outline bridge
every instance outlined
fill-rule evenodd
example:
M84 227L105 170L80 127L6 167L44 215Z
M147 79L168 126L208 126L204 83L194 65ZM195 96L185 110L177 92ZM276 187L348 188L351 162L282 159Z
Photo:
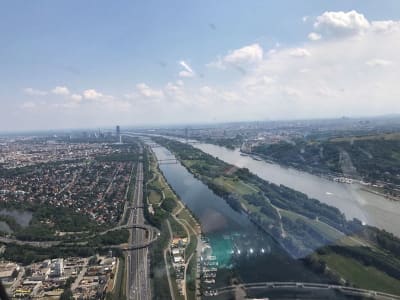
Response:
M393 299L400 300L400 296L382 292L370 290L337 285L319 283L297 282L259 282L255 283L247 283L240 285L233 285L215 289L216 295L234 292L237 288L250 289L262 289L266 290L271 289L299 289L322 290L332 290L348 295L359 296L366 297L374 299Z
M135 244L128 246L118 246L116 247L120 248L125 251L138 249L145 248L149 246L154 242L155 242L160 234L160 231L156 228L153 227L149 225L141 224L133 224L131 225L123 225L112 228L106 231L101 233L101 234L105 234L105 233L123 229L130 229L135 228L142 229L146 231L148 235L148 239L145 240Z
M159 165L164 164L177 164L178 162L176 158L171 158L169 159L162 159L158 160L158 163Z

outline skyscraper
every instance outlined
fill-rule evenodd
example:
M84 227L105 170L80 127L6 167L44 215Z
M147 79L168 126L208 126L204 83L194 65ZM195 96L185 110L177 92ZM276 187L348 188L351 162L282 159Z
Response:
M120 136L120 127L118 124L116 127L116 135L119 136Z

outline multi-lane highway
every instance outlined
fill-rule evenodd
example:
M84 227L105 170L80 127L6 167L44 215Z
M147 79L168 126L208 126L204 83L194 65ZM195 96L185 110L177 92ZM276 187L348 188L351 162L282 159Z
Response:
M149 279L148 247L127 251L126 261L127 273L127 299L131 300L147 300L151 298L150 292L151 294ZM144 224L143 205L143 166L142 162L138 163L132 209L130 209L130 213L128 221L128 226L135 224ZM140 228L130 228L129 246L139 243L151 237L146 237L146 231Z

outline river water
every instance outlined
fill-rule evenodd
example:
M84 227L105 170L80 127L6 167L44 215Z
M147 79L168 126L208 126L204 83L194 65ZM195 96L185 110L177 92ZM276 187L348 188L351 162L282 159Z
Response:
M245 282L266 281L298 281L319 282L324 280L311 272L298 260L288 254L267 234L256 227L245 215L233 210L223 199L213 193L207 186L197 179L181 165L182 164L160 164L160 168L169 183L183 202L187 205L194 215L199 219L203 232L210 241L213 253L217 258L220 268L217 274L217 286L229 285L228 278L234 274L238 274ZM165 147L157 147L153 149L158 160L175 158Z
M281 166L277 164L256 160L248 156L242 156L239 149L231 150L220 146L203 143L192 145L209 154L235 166L248 168L253 173L266 180L277 184L281 184L306 194L310 197L317 199L329 205L337 207L349 219L356 218L368 224L388 231L400 236L400 202L393 201L366 191L362 190L360 185L356 184L349 184L337 183L312 174Z

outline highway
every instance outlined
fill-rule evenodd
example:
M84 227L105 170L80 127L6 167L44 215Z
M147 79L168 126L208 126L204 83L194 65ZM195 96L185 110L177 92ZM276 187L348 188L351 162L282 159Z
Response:
M138 249L134 249L127 251L126 267L127 273L127 292L126 290L127 299L132 300L146 300L151 299L151 293L149 277L148 247ZM132 226L135 224L144 225L144 220L143 209L139 207L143 207L143 165L140 161L138 165L133 199L133 203L128 220L128 226ZM140 243L144 240L152 237L146 237L146 231L140 228L132 228L128 231L130 232L128 248L134 248L135 244Z

